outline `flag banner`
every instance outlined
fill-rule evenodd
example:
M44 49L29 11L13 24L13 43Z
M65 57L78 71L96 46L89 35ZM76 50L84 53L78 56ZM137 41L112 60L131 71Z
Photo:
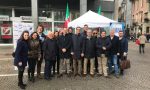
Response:
M64 28L68 28L68 24L70 21L70 15L68 3L67 4L66 11L66 15L65 19Z

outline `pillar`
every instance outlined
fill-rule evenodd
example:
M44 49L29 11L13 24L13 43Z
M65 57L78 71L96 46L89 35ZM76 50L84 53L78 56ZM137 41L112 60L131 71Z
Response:
M87 0L80 0L80 15L82 15L87 12Z
M34 23L34 30L36 30L36 28L38 25L38 0L31 0L31 7L32 11L31 9L32 15L32 23Z

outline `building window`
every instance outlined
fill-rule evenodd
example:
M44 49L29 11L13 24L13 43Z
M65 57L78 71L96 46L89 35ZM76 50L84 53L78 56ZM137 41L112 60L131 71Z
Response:
M6 15L10 17L12 16L12 9L0 9L0 15Z
M31 10L29 9L15 9L15 17L26 16L31 16Z
M64 27L64 22L54 22L54 31L58 31Z
M8 21L0 21L0 44L12 44L13 42L13 34L12 27L12 23Z
M54 11L54 20L57 21L64 21L65 19L65 11Z

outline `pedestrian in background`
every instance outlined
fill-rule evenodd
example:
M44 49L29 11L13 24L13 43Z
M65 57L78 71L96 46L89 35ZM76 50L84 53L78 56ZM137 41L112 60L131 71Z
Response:
M110 39L106 37L106 31L101 31L101 37L98 38L97 41L98 57L98 73L99 71L98 76L102 76L103 74L106 78L110 78L108 77L107 66L108 56L108 52L111 47L111 43Z
M88 60L90 62L90 66L89 64L90 68L90 73L91 77L94 77L94 71L95 73L94 69L95 67L95 63L96 49L96 40L93 36L92 38L92 30L88 29L90 30L87 30L87 36L84 40L83 51L84 49L84 63L83 74L84 78L87 74L88 69L87 71Z
M142 32L142 34L139 38L140 45L139 46L139 51L140 55L142 52L145 53L145 49L144 51L146 41L147 41L146 37Z
M44 77L46 80L51 80L51 70L53 65L55 64L56 60L56 53L57 55L56 50L56 41L54 39L54 33L50 31L49 30L46 40L44 42L43 47L43 51L45 62Z
M23 31L23 32L19 39L17 43L17 48L16 46L15 54L14 65L17 66L18 70L18 85L21 89L25 89L26 85L26 84L23 83L23 76L25 68L27 65L28 57L28 53L29 47L28 46L29 32L27 31Z
M43 53L42 46L43 48L43 43L46 37L44 33L43 34L44 30L44 27L42 25L38 25L37 30L38 36L40 41L41 51L41 57L39 61L38 59L37 66L37 78L41 79L42 78L41 73L41 67L43 60Z
M34 76L36 63L37 62L40 60L41 56L41 48L39 39L38 34L37 32L33 32L30 37L29 42L29 50L28 55L29 59L28 62L29 67L28 68L28 77L29 81L30 81L34 82L35 80Z

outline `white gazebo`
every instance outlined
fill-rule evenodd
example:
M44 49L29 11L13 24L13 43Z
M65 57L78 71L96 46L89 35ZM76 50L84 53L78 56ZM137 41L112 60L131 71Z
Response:
M74 20L68 24L68 27L72 27L75 28L79 26L79 27L83 27L86 23L89 27L93 28L100 27L110 27L110 24L113 23L119 23L116 21L112 20L108 18L98 14L90 10L88 12L78 18Z

